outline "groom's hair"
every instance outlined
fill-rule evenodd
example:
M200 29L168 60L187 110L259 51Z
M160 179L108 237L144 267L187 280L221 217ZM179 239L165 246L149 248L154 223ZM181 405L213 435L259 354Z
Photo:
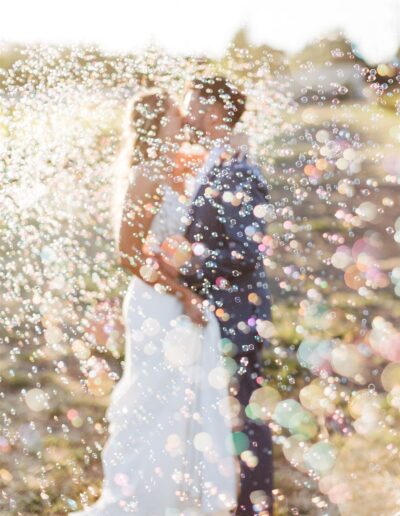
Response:
M234 127L245 111L246 96L241 92L231 83L225 78L221 76L217 76L213 77L195 78L192 84L194 90L198 91L200 98L204 100L207 104L212 104L216 102L221 103L226 111L226 117L230 126Z

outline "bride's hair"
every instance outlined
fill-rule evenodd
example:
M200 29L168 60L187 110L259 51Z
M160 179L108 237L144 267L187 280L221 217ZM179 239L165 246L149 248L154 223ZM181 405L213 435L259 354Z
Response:
M161 143L159 136L160 128L166 123L170 97L166 91L158 88L150 88L139 93L129 100L125 114L121 144L113 166L112 222L115 242L117 245L119 238L119 229L121 221L124 200L126 191L133 172L132 167L159 157L159 147Z

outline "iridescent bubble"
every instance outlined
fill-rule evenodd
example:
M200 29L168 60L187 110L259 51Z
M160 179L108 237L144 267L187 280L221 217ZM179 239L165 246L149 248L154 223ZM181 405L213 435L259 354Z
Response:
M25 401L29 409L38 412L49 408L47 397L45 393L42 389L37 388L33 388L28 391L25 395Z
M300 404L296 400L288 399L278 402L276 406L273 414L273 418L280 426L284 427L289 428L291 419L294 415L303 411L303 409Z
M9 452L11 449L10 443L9 443L8 439L2 436L0 438L0 451L5 454Z
M294 435L284 439L282 447L282 451L287 461L293 466L300 470L305 471L307 468L304 463L304 455L306 451L310 448L310 444L303 439L298 435Z
M254 214L257 218L263 218L267 215L268 211L268 206L265 204L255 205L253 212Z
M256 324L256 329L258 333L261 337L265 339L269 339L275 336L277 332L275 326L272 321L257 319Z
M369 222L374 220L376 218L377 214L377 208L375 204L367 201L359 205L360 206L356 209L356 213L360 216L362 220L367 221Z
M292 434L299 435L301 439L307 440L311 439L317 435L319 428L312 414L303 410L303 411L295 413L291 418L289 424L289 430Z
M331 363L334 370L339 374L346 377L356 379L359 375L359 379L364 378L364 374L366 370L366 362L364 357L354 345L341 344L332 349L331 359Z
M397 385L392 388L387 397L387 400L389 404L397 409L400 409L400 385Z
M237 417L240 413L242 407L240 402L233 396L229 396L224 398L219 401L218 406L220 414L226 417Z
M364 389L355 393L351 399L348 406L349 412L353 418L358 418L364 416L369 413L378 413L382 407L383 397L375 392L371 392L370 390Z
M300 364L312 370L318 370L328 365L330 360L331 353L335 345L333 341L325 340L321 341L317 339L309 338L302 341L297 351L297 356Z
M246 408L246 413L250 418L257 419L268 420L272 415L278 403L281 399L281 396L277 390L272 387L268 386L263 386L263 387L256 389L252 394L250 398L248 406Z
M358 290L359 289L365 285L365 281L363 277L361 272L359 270L356 265L350 265L346 270L344 276L344 280L347 286L352 289L354 290Z
M395 363L391 363L386 365L381 374L381 381L384 388L388 393L394 388L400 386L400 364Z
M211 386L216 389L222 389L226 388L229 383L230 379L230 375L228 371L223 367L217 367L212 369L208 375L208 380Z
M197 434L196 434L194 438L194 444L196 449L203 452L206 452L212 449L213 445L213 440L211 436L211 435L206 432L201 432Z
M327 442L320 442L311 446L304 454L304 461L307 466L318 473L321 474L328 472L333 466L335 462L337 453L335 447L331 443Z
M320 399L324 397L323 391L323 387L315 384L311 384L304 387L300 390L299 397L301 402L304 407L310 410L315 411L320 410Z
M346 246L339 246L336 251L332 256L331 261L333 266L340 269L346 269L349 265L353 263L353 259L350 248Z
M89 345L85 342L80 339L77 339L73 341L72 346L72 350L76 357L80 360L85 360L89 358L91 353Z
M109 376L108 372L104 370L100 370L92 373L91 372L87 381L87 385L89 392L93 395L97 396L101 396L108 395L111 391L114 385L114 383Z
M47 328L46 328L44 332L44 335L47 343L51 346L56 346L63 341L63 333L61 329L59 327L55 326L51 326Z
M151 318L146 318L141 327L141 331L147 336L152 337L156 336L159 333L160 329L160 325L157 319Z
M328 131L321 129L317 131L316 136L316 140L320 143L324 143L328 141L330 137L330 133Z
M185 450L185 443L183 442L178 434L171 434L167 437L167 441L165 445L165 448L168 454L174 457L183 454Z
M247 435L245 433L241 432L233 432L232 436L235 453L236 455L240 455L243 452L248 449L249 445L249 439Z
M251 451L249 450L244 450L240 455L241 460L245 463L248 468L254 468L258 465L259 461L258 457Z
M180 323L174 328L167 332L163 340L163 348L165 359L174 367L178 367L187 366L195 363L200 354L202 345L201 334L190 322L186 323L182 319L182 324Z

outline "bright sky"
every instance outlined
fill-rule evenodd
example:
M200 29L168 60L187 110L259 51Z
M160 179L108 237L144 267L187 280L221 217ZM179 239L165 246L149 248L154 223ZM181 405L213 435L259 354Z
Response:
M110 50L135 50L151 42L160 45L173 52L220 54L225 48L235 31L243 25L247 25L252 43L265 43L290 52L296 51L325 31L340 28L357 44L365 57L373 62L388 59L394 55L400 43L400 0L334 0L329 2L324 0L69 0L9 0L3 4L0 20L0 38L4 41L18 42L69 43L93 43Z

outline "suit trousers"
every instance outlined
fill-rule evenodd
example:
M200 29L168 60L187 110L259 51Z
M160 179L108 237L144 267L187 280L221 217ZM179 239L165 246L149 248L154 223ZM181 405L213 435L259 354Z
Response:
M261 352L257 350L251 353L239 354L234 357L238 367L232 379L232 392L241 405L239 431L246 436L247 449L251 454L242 453L238 456L240 468L240 491L237 508L235 514L239 516L249 516L259 514L272 516L273 512L273 471L272 438L271 431L266 422L249 418L245 411L253 392L261 386L263 377L261 365ZM251 455L251 461L247 458Z

